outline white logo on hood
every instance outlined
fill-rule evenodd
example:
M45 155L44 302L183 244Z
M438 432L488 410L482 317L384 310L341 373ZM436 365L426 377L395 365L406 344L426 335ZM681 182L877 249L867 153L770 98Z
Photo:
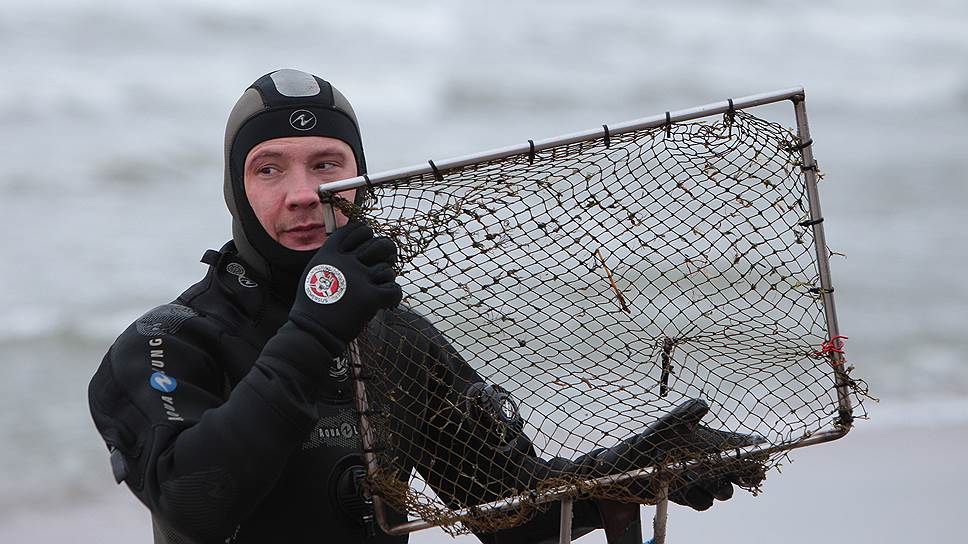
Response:
M294 129L302 131L310 130L316 126L317 120L315 115L310 111L303 109L293 111L289 119L290 124Z

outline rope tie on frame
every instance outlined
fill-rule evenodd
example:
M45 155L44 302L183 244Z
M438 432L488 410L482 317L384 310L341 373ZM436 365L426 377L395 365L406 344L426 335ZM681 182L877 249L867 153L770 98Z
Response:
M429 160L428 162L433 172L435 178L438 182L443 181L443 178L440 172L437 167L432 160Z
M842 335L833 336L829 341L822 342L820 349L813 352L813 355L818 358L828 356L835 353L843 356L845 352L845 341L849 337ZM846 362L845 357L842 361Z

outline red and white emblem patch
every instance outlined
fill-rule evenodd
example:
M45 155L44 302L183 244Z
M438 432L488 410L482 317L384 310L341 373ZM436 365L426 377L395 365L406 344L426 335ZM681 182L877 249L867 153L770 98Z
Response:
M308 297L315 302L322 304L332 304L338 301L344 295L346 288L346 281L344 276L340 270L330 265L322 264L312 268L307 275L305 283L305 291Z

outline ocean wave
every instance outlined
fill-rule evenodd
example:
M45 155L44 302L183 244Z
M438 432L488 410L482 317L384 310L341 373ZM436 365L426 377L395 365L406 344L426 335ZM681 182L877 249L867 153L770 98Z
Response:
M51 345L60 345L67 349L74 344L109 343L140 315L149 308L133 308L121 309L105 307L96 312L81 312L49 307L38 307L16 310L0 316L0 353L13 344L43 343Z

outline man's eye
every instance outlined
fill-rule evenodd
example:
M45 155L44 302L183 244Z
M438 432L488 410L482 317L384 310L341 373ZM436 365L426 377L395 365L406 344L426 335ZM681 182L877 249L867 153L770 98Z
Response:
M317 164L316 168L321 170L325 170L336 167L336 164L335 164L331 162L322 162Z
M264 175L269 175L274 173L277 172L277 168L274 166L268 165L260 167L257 171L258 173Z

